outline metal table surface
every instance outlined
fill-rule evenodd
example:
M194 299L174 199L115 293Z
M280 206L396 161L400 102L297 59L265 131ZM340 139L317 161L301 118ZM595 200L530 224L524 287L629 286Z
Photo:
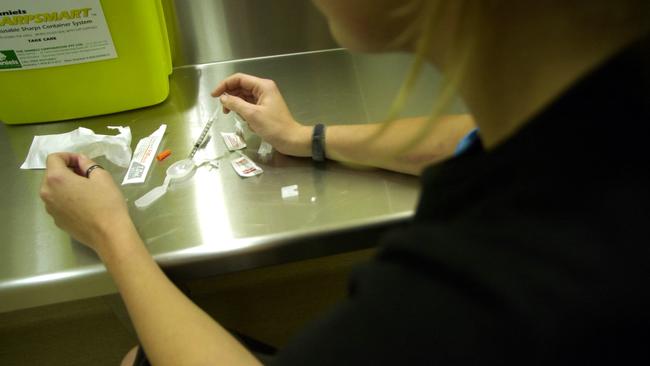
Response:
M147 209L136 209L132 202L162 182L167 167L175 161L185 157L217 102L208 95L217 82L234 72L240 71L274 79L281 89L296 119L306 124L324 123L356 123L378 120L383 116L409 63L409 58L397 55L374 59L350 54L343 50L316 52L224 62L176 68L170 78L171 91L168 100L157 106L110 115L63 122L17 126L0 125L0 221L2 236L0 240L0 312L114 293L115 287L95 254L57 228L45 211L37 193L44 171L19 169L34 135L63 133L84 125L98 133L113 134L104 126L113 125L130 126L133 134L132 149L139 139L151 133L162 123L169 125L160 149L170 148L173 154L162 162L155 161L144 184L121 186L132 217L149 250L166 271L178 277L207 276L374 246L374 239L360 231L402 222L412 214L418 194L418 178L379 170L360 170L329 162L319 169L308 159L283 156L275 151L269 161L262 161L256 154L261 139L248 131L246 153L264 169L264 175L243 179L236 175L229 162L235 155L228 153L218 132L235 130L232 112L212 127L212 139L196 157L223 157L220 169L199 168L190 180L173 185L167 194ZM433 95L419 89L409 110L411 114L426 113ZM99 157L100 161L119 183L126 171ZM281 187L298 184L299 196L292 199L282 199ZM428 84L438 82L435 73L427 71ZM350 233L345 241L336 233Z

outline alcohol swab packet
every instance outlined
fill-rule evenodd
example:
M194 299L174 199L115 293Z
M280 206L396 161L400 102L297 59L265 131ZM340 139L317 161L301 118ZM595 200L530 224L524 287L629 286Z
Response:
M240 155L238 158L231 160L231 164L239 176L243 177L252 177L263 173L263 169L258 166L249 158L245 155L240 153Z
M242 149L247 147L246 143L237 133L227 132L221 132L221 135L228 150L233 151Z
M142 183L145 181L152 162L166 130L167 124L162 124L159 128L150 135L140 140L137 145L127 172L121 185L137 183Z

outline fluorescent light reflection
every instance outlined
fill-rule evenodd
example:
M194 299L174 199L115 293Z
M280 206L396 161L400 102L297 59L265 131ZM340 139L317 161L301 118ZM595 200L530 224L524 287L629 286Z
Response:
M195 178L195 206L202 245L201 249L208 249L212 252L217 251L224 251L237 248L236 242L233 240L233 233L225 199L222 187L221 173L219 169L223 169L223 166L218 169L210 168L209 166L203 166L197 172Z

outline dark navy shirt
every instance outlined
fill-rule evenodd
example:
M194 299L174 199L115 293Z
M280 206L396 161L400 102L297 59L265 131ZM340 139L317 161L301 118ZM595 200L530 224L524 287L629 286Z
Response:
M504 143L487 152L477 143L466 152L442 164L427 169L422 177L423 192L412 224L386 235L375 259L357 268L351 279L349 297L295 338L275 359L278 365L615 365L650 364L650 214L648 139L650 80L650 43L645 39L617 55L580 80Z

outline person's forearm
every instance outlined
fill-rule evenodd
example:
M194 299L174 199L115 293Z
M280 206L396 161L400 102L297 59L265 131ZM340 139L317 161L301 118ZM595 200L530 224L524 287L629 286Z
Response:
M110 248L100 255L118 287L140 339L149 359L153 365L258 365L259 363L243 346L209 316L194 304L172 284L155 262L146 249L134 228L129 228L113 235L108 240L112 243L105 243L104 248Z
M417 175L428 165L445 159L452 156L460 139L476 127L471 115L451 115L440 118L433 128L421 142L408 150L404 150L418 135L423 133L426 122L426 117L402 119L395 121L383 134L373 140L372 138L380 128L381 124L345 125L337 125L326 127L326 153L328 158L363 165L367 165L405 173Z

